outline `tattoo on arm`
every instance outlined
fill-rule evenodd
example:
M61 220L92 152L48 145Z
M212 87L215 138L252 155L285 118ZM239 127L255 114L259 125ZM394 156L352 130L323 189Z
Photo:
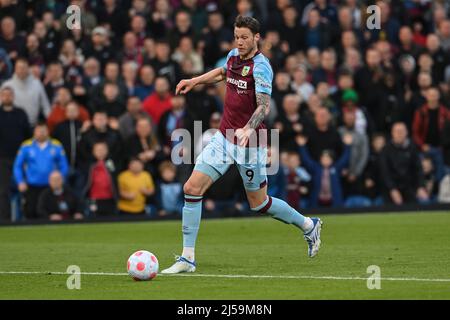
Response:
M270 97L268 94L262 93L256 93L257 108L246 125L250 128L255 129L261 124L265 117L266 112L269 108L270 101Z

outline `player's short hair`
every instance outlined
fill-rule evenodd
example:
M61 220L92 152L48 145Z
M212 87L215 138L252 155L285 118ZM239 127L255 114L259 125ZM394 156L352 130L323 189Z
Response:
M254 34L256 34L260 32L260 24L258 20L252 17L238 15L235 20L234 27L241 28L248 28Z

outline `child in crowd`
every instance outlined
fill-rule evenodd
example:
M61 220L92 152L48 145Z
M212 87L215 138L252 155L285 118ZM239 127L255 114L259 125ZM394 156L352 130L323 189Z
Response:
M287 183L286 188L287 196L286 196L288 204L292 207L297 210L307 207L307 202L304 198L309 192L308 184L311 180L311 176L305 169L301 167L301 162L299 154L295 152L288 152L287 154L285 166L285 174Z
M183 187L181 183L177 180L176 173L176 168L174 164L167 160L162 162L159 166L159 171L161 179L160 183L158 185L158 190L159 216L163 216L171 214L181 214L183 203Z
M109 216L117 213L116 203L117 193L115 182L115 176L116 168L113 160L108 158L108 145L104 142L98 142L94 144L92 153L95 160L90 166L86 185L83 194L88 198L90 215L99 216Z
M129 163L128 170L123 171L118 178L118 184L120 199L117 206L122 214L131 214L135 215L144 214L147 198L155 193L155 188L152 177L148 172L144 171L144 164L139 158L132 158Z
M303 136L298 136L296 140L300 147L299 149L302 160L305 167L312 176L312 188L310 200L311 202L310 206L314 208L319 206L324 207L335 207L343 205L343 199L341 179L341 171L348 165L350 154L350 146L352 143L352 135L345 135L343 139L345 147L341 156L338 160L334 162L334 156L331 151L325 150L320 157L320 162L313 160L306 146L307 139Z

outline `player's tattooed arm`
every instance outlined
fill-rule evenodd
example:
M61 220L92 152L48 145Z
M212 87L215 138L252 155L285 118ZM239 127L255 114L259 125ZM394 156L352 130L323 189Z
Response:
M257 107L255 111L248 122L246 126L247 128L256 129L263 121L266 115L268 114L270 106L270 95L269 95L265 93L256 93L256 97Z

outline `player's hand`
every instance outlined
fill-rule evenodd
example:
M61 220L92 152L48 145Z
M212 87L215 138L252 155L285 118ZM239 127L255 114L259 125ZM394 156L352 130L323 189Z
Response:
M235 135L238 139L238 142L239 146L245 147L246 146L250 136L254 131L254 129L245 127L243 128L237 129Z
M19 192L23 193L27 191L28 189L28 187L26 183L22 182L23 183L19 183L18 188Z
M194 80L192 79L184 79L180 81L176 87L175 95L181 94L185 94L189 92L196 84Z
M394 203L394 204L399 205L403 204L403 199L401 194L399 190L397 189L392 189L390 192L390 194L391 198Z

